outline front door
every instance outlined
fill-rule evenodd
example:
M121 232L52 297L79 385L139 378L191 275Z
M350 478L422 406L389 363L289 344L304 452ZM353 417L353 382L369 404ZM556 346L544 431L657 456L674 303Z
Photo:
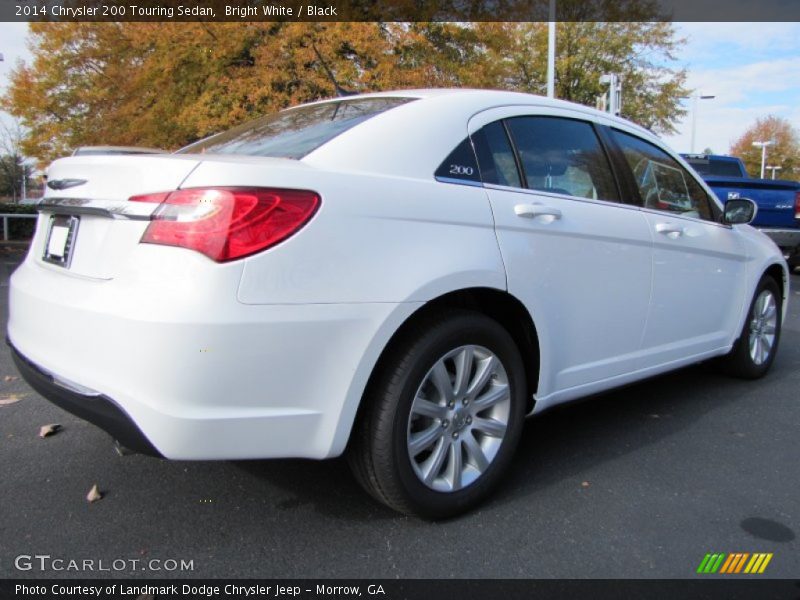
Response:
M746 297L745 281L746 254L742 240L734 229L718 222L718 214L711 200L692 174L666 153L652 144L628 133L612 130L611 135L622 151L632 171L642 199L643 212L654 239L653 270L653 293L643 344L647 366L661 365L718 350L730 343L731 332L736 329Z

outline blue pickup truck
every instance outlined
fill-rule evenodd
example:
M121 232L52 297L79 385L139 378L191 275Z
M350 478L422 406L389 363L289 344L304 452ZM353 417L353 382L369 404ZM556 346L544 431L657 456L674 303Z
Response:
M730 156L695 154L682 154L683 158L698 172L723 203L735 198L749 198L759 206L756 218L752 224L771 238L781 249L791 269L800 267L800 183L792 181L750 178L742 161L738 158Z

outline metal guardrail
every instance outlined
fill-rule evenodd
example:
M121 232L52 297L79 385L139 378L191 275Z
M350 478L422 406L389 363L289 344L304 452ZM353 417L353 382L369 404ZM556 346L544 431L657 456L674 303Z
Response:
M1 213L0 212L0 217L2 217L3 223L3 241L9 241L9 221L8 223L9 218L37 219L38 215L34 214Z

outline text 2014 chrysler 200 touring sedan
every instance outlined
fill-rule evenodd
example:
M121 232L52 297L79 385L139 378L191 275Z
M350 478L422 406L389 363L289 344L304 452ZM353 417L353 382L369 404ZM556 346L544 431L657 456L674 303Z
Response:
M210 137L171 155L72 157L53 162L31 251L12 278L8 338L19 369L34 388L55 403L111 432L126 447L172 459L325 458L347 453L357 478L374 496L398 510L433 517L457 514L485 497L508 466L520 436L524 417L563 402L716 356L733 374L754 379L766 373L775 356L788 293L787 267L773 243L748 225L756 208L746 199L722 205L679 157L648 132L624 120L572 104L518 93L470 90L426 90L356 96L295 107Z

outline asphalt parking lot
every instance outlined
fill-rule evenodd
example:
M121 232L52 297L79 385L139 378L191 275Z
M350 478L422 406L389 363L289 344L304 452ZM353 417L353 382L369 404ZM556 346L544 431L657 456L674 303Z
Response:
M117 456L106 434L49 404L18 379L5 346L0 351L0 426L0 577L140 576L145 577L267 577L472 578L495 577L570 578L690 578L707 552L770 552L775 554L763 577L798 577L800 570L797 535L800 529L800 443L800 276L793 276L792 300L774 370L761 382L732 381L703 364L553 411L528 422L510 478L495 497L472 514L437 524L400 516L375 503L356 484L343 460L314 461L168 462L140 456ZM15 569L15 556L36 554L66 559L192 560L193 571L117 571L88 573ZM8 278L16 257L1 255L0 298L5 329ZM59 422L64 428L51 438L39 439L39 427ZM91 505L84 498L94 483L106 494Z

